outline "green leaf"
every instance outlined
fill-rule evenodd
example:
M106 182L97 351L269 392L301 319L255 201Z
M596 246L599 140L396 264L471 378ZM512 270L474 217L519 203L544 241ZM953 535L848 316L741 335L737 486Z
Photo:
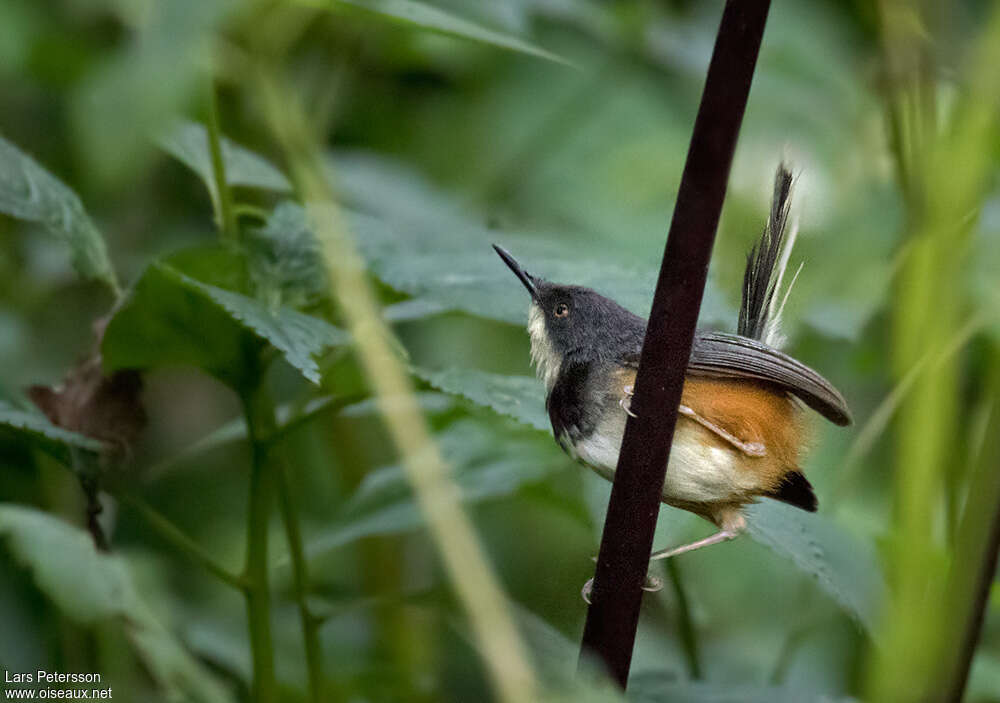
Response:
M802 571L813 576L819 585L849 614L870 633L875 632L887 593L879 560L871 544L855 536L823 515L807 513L788 505L772 501L763 501L746 509L749 534L753 539L792 561Z
M534 377L511 376L486 372L474 369L453 368L440 371L436 371L414 368L413 373L439 390L466 398L476 404L486 407L542 431L548 431L550 424L545 408L544 385Z
M0 400L0 436L7 436L17 441L22 440L39 447L64 462L68 461L70 447L92 452L100 452L104 447L103 443L95 439L64 429L53 424L43 415L18 409Z
M590 286L638 314L648 314L659 269L659 257L636 262L617 257L615 250L581 243L566 247L574 238L564 232L497 232L457 205L453 197L430 185L424 178L397 163L371 155L339 154L331 163L331 171L341 197L355 209L347 213L347 221L374 274L390 286L442 310L457 310L520 325L527 323L528 295L491 247L494 242L504 245L531 273L550 280ZM709 281L699 320L704 326L734 327L735 313Z
M214 303L202 287L168 265L154 264L147 268L122 307L114 315L107 326L102 344L102 354L105 368L110 371L126 368L146 369L168 366L192 366L203 370L238 390L254 381L257 370L256 360L262 344L219 305Z
M523 485L540 481L548 474L551 467L539 459L539 441L529 436L515 435L509 437L499 446L496 441L496 429L471 420L460 420L449 426L436 437L442 452L449 465L464 502L473 503L512 494ZM388 466L368 473L355 493L346 502L339 516L309 541L307 551L311 558L316 558L362 537L400 533L416 529L423 524L422 513L414 498L405 472L398 466ZM282 566L287 565L286 557L277 563Z
M145 272L127 301L109 323L102 347L106 369L145 368L172 365L190 365L203 369L238 390L253 382L258 371L256 359L262 342L266 341L282 352L288 362L314 384L320 381L319 367L313 357L329 347L346 343L348 338L344 332L323 320L285 307L270 307L250 297L196 280L165 264L153 264Z
M415 0L296 0L299 4L326 9L343 8L360 10L373 16L422 29L483 43L512 51L526 54L568 65L569 61L553 53L511 35L496 31L462 18L428 3Z
M671 674L659 672L638 672L630 676L627 699L633 703L656 703L668 701L672 703L849 703L852 699L809 691L797 686L768 686L679 681Z
M158 138L157 142L160 147L190 168L202 178L214 202L218 196L214 179L207 130L203 125L190 121L182 120L175 123ZM227 183L233 186L244 186L285 193L292 191L292 186L284 174L264 158L224 137L221 144Z
M110 263L103 238L87 214L78 196L64 184L30 157L4 138L0 137L0 211L18 219L39 223L69 247L74 267L81 276L101 280L117 292L118 283Z
M309 380L318 384L320 380L320 371L314 357L330 347L346 344L349 338L345 332L319 318L302 313L287 307L272 308L252 298L226 290L188 279L186 283L199 287L214 301L225 309L232 317L283 353L286 360Z
M250 230L244 240L249 254L249 273L258 297L270 303L301 307L315 303L327 294L330 286L317 239L300 216L292 202L282 202L274 211L264 227Z
M14 558L32 572L36 585L70 619L86 626L115 619L121 623L133 646L168 699L220 703L232 700L228 693L200 663L191 657L176 638L157 619L150 608L139 596L126 561L120 557L96 552L90 535L43 512L9 504L0 504L0 534Z

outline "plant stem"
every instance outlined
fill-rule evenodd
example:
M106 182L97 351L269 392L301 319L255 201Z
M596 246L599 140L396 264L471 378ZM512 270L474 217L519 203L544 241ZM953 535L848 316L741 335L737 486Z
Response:
M235 213L227 180L221 140L222 139L215 86L210 84L208 94L208 137L212 166L215 195L213 202L216 208L216 217L217 223L224 238L235 242L238 238L238 232Z
M252 454L249 499L246 558L243 576L247 583L246 596L253 665L253 695L256 703L264 703L275 700L276 687L270 617L270 596L267 559L268 549L268 528L272 487L272 478L268 469L268 451L265 438L274 432L274 410L262 381L244 397L243 402Z
M247 584L242 577L231 572L222 566L198 544L183 532L172 522L140 498L126 491L111 489L110 491L119 501L128 505L162 538L187 558L203 567L221 581L239 590L244 590Z
M668 559L666 565L667 571L677 602L679 634L683 645L688 666L689 674L693 679L700 679L702 675L697 637L697 633L691 616L690 605L683 582L680 569L675 559Z
M103 510L99 498L100 488L96 472L83 459L81 451L71 447L70 452L73 470L78 478L81 489L86 499L86 505L87 527L92 537L95 547L98 551L106 553L110 552L110 544L99 521L99 517Z
M305 557L297 508L292 495L287 465L283 461L277 470L279 504L285 528L292 564L295 596L300 614L309 683L309 696L312 703L320 703L323 699L322 695L323 689L322 653L318 630L320 622L310 611L307 600L309 590L307 565Z
M961 626L953 629L943 649L946 658L939 700L955 703L962 701L973 661L981 635L1000 552L1000 482L997 478L996 468L1000 453L1000 413L994 401L1000 391L1000 347L994 349L994 362L983 404L983 431L984 446L980 447L974 460L974 471L970 481L964 513L956 537L947 592L950 600L947 610Z
M333 288L355 342L356 353L379 401L385 423L441 555L445 566L471 622L498 700L508 703L539 700L539 684L505 598L460 501L460 493L435 442L415 397L409 378L388 340L392 338L382 321L366 275L364 264L342 221L330 194L328 182L317 160L318 145L307 124L301 105L275 80L263 72L261 84L265 110L288 157L296 184L311 207L309 214L319 239Z
M622 689L627 688L646 573L684 380L702 300L710 258L726 190L733 155L765 27L771 0L727 0L720 22L670 226L634 386L633 415L628 417L607 511L589 607L581 645L581 666L589 654L597 657Z

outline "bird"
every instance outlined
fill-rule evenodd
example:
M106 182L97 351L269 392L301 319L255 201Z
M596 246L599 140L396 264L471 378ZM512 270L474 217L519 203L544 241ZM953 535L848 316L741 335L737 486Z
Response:
M784 305L802 265L782 293L784 276L798 228L789 225L793 176L783 162L776 170L770 214L760 236L747 255L736 333L700 330L695 333L661 497L662 503L697 514L718 528L710 537L651 553L651 560L669 558L736 538L747 529L743 508L761 498L775 499L812 513L819 509L816 494L801 468L809 442L807 407L840 427L851 424L851 414L843 395L819 373L779 349L784 341L780 324ZM613 482L646 329L647 321L587 286L557 284L526 272L508 251L494 243L493 248L531 294L527 326L532 364L546 391L546 407L556 441L566 454Z

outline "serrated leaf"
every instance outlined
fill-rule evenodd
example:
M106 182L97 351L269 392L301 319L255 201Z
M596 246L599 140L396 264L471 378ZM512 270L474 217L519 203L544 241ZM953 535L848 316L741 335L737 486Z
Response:
M821 514L806 513L791 506L771 501L764 501L746 508L749 534L753 539L792 561L800 570L813 576L822 589L870 633L875 632L887 593L879 561L872 545L854 536Z
M264 227L250 230L244 240L249 254L249 271L257 297L272 303L300 307L315 303L329 291L329 281L316 237L298 214L294 203L284 202L276 207Z
M540 430L548 431L550 424L545 408L544 386L536 378L497 374L471 369L454 368L438 371L414 368L413 373L440 390L462 397Z
M539 459L538 443L529 437L510 437L499 447L496 441L495 430L470 420L454 422L436 437L442 453L451 468L453 478L461 491L461 500L471 503L512 494L523 485L540 481L551 468ZM408 479L401 467L392 465L368 473L355 493L346 502L340 515L315 535L307 544L307 552L312 559L362 537L399 533L415 529L423 525L423 517L412 493ZM277 564L286 565L288 559L282 559Z
M197 701L207 703L223 703L232 700L226 691L201 664L197 662L156 618L137 592L127 563L120 557L96 552L89 534L43 512L9 504L0 504L0 536L15 559L32 572L36 585L71 620L86 626L115 619L121 623L133 646L168 699Z
M214 177L207 131L203 125L182 119L172 125L156 140L159 146L198 174L208 189L214 202L218 196ZM220 140L227 183L232 186L245 186L285 193L292 191L292 186L283 173L263 157L224 137Z
M323 9L342 8L357 9L380 18L451 36L462 38L569 65L566 59L514 36L491 29L460 17L426 2L412 0L295 0L300 4Z
M74 267L81 276L97 279L106 283L114 290L118 290L118 284L109 260L103 238L87 214L78 196L58 179L10 142L0 136L0 211L18 219L39 223L69 247Z
M349 339L347 333L321 319L286 307L276 309L243 295L185 278L188 284L197 286L222 307L234 318L282 352L286 360L309 380L318 384L320 380L319 368L313 357L330 347L345 344Z
M819 586L868 631L873 633L885 596L885 587L880 566L872 547L821 515L810 514L771 500L747 507L749 536L789 559L803 572L815 577ZM549 422L545 413L544 390L536 379L498 375L472 369L453 369L434 371L415 369L414 373L435 387L462 397L540 430L549 431Z
M75 448L93 452L100 452L104 447L102 442L72 431L66 430L53 424L43 415L18 409L0 400L0 436L5 435L17 441L24 441L40 448L64 462L68 460L68 448Z
M102 346L105 367L109 369L188 365L200 368L238 389L255 380L252 376L258 372L256 358L261 342L266 341L282 352L288 362L314 384L320 381L319 367L313 357L331 346L346 343L347 334L323 320L285 307L272 308L250 297L196 280L165 264L153 264L145 272L127 301L109 323Z

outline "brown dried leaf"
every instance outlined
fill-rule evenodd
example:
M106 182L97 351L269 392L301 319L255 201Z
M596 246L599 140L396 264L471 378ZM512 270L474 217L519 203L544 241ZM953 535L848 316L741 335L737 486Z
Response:
M138 371L128 369L116 371L108 377L103 372L99 348L107 320L101 319L94 324L96 340L95 349L90 356L69 372L61 384L54 387L35 385L28 389L29 398L39 407L53 424L105 442L120 451L128 452L148 420L141 402L142 379Z

